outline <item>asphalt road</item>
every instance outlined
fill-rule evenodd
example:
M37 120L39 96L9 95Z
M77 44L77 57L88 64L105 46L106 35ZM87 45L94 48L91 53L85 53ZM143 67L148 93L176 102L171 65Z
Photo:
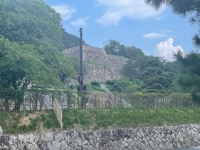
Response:
M169 150L200 150L200 147L194 147L190 148L183 148L171 149Z

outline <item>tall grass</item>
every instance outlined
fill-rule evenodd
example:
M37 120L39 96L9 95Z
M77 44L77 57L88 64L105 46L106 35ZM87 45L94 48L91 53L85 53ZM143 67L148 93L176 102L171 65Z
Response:
M190 108L174 109L176 108L162 109L158 109L130 108L123 108L119 109L63 109L63 117L64 129L75 129L78 127L84 129L95 129L113 127L137 127L150 126L173 125L185 124L196 123L200 123L200 108L188 109ZM38 130L47 129L59 129L59 125L56 118L55 114L51 111L42 112L37 114L37 118L31 119L31 124L27 126L25 125L20 125L19 127L20 118L24 116L24 115L28 116L35 113L31 112L15 114L17 113L9 113L4 111L0 111L0 125L3 129L5 133L17 133L30 132Z
M185 124L194 123L200 123L200 108L190 109L186 108L178 109L173 108L165 109L151 109L133 108L135 109L127 108L123 108L121 109L98 109L76 110L64 110L63 113L64 127L65 129L72 128L77 125L81 126L85 128L89 128L93 127L94 129L112 127L129 127L150 126L171 125Z

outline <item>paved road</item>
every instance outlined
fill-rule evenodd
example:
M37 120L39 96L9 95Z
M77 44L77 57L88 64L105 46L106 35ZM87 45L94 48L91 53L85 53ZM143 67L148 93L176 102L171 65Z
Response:
M196 147L192 148L183 148L171 149L172 150L200 150L200 147Z

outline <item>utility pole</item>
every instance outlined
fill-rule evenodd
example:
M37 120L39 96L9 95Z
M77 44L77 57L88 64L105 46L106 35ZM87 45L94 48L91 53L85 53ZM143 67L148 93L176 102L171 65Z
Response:
M83 46L82 42L83 44L82 40L83 42L82 32L82 28L80 28L80 75L79 80L80 86L80 90L83 90L83 83L84 85L83 78Z
M83 72L83 39L82 28L80 28L80 75L78 79L78 81L80 85L78 89L80 96L81 104L81 108L85 108L86 106L86 99L84 98L86 93L85 94L86 89L86 85L84 85Z

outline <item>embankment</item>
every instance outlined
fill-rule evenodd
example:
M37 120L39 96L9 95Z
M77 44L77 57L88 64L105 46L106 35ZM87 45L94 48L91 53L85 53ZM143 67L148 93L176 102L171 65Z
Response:
M183 147L200 146L200 125L194 124L189 125L170 126L152 127L130 128L109 129L90 131L77 130L63 131L47 131L49 132L42 131L37 133L27 134L9 135L5 135L0 133L0 149L3 150L75 150L73 149L80 150L124 150L122 149L131 150L153 150L179 148Z

